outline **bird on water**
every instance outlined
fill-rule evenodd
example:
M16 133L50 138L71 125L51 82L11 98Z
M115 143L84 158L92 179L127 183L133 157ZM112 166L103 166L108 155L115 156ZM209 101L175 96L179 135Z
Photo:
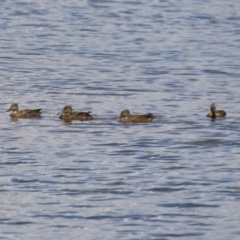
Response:
M224 110L217 110L216 105L215 103L212 103L210 107L210 112L205 116L208 117L213 118L222 117L226 117L227 114L226 113Z
M79 120L83 121L88 120L92 120L93 118L93 117L90 113L92 112L88 111L90 112L75 112L73 111L71 106L68 105L64 107L60 113L57 114L60 115L60 119L66 120L68 121L75 120Z
M150 122L156 117L151 114L139 115L131 115L129 110L125 109L126 110L121 111L120 116L119 115L120 122Z
M19 110L18 104L15 103L11 105L11 107L7 110L5 111L7 112L11 111L10 117L11 116L13 118L27 118L36 117L40 117L42 112L41 113L41 109L36 109L32 110L28 109L23 110Z

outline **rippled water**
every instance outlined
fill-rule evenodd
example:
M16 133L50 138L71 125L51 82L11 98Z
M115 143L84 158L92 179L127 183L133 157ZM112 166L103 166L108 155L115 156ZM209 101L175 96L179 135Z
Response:
M239 104L240 82L240 2L219 0L169 1L113 1L109 0L61 1L6 1L1 1L0 40L1 137L0 184L0 238L5 239L201 239L239 239L240 165L239 158L240 154L240 109ZM94 121L65 123L55 115L68 103L76 110L92 111L95 116ZM23 119L13 122L5 111L15 101L22 108L43 108L42 119ZM122 124L115 119L125 107L134 113L154 113L157 117L151 124ZM205 117L212 102L227 111L227 118L213 121Z

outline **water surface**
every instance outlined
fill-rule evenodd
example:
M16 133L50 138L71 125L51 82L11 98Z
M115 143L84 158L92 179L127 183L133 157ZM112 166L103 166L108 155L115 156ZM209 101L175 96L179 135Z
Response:
M1 2L0 37L0 75L1 107L0 170L1 180L0 237L4 239L194 239L239 239L240 165L239 161L240 145L239 128L240 51L240 2L208 0L204 1L110 1L93 0L79 1L6 1ZM94 121L65 123L58 118L57 113L68 103L76 110L91 111L96 116ZM15 101L22 108L43 108L42 119L21 119L14 122L5 111ZM152 113L157 116L151 124L121 124L116 119L120 111L127 108L134 113ZM205 117L212 102L227 112L227 118L214 120Z

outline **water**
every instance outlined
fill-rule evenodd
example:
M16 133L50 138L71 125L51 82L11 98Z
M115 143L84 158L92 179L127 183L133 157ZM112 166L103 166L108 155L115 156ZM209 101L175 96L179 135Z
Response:
M5 239L196 239L239 239L240 165L239 161L240 131L239 123L240 55L240 3L236 1L209 0L203 1L106 1L97 0L81 1L6 1L1 1L0 38L1 139L0 180L0 238ZM91 111L95 116L95 121L65 123L59 120L56 114L67 104L73 105L74 110ZM15 101L22 108L43 108L42 119L24 119L13 122L5 111ZM122 124L115 119L121 111L127 108L134 113L154 113L157 117L151 124ZM227 118L213 121L205 116L214 101L219 109L227 110Z

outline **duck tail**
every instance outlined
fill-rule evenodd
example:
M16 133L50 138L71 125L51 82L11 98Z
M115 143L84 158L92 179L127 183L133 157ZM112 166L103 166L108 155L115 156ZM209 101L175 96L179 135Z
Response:
M154 115L150 113L149 114L148 112L147 117L154 118L158 117Z

